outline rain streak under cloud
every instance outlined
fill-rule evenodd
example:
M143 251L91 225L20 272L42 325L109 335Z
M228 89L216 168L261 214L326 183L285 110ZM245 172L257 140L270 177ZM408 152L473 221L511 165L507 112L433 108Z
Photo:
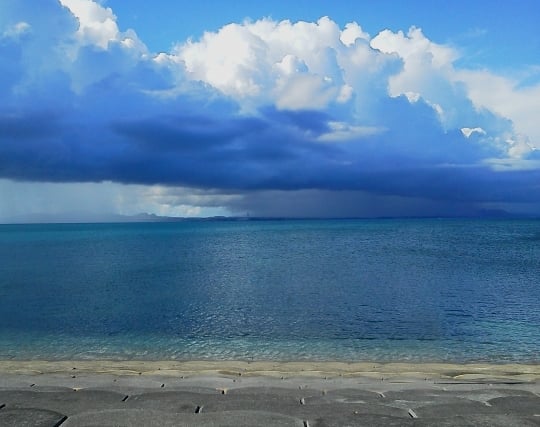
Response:
M313 22L258 19L224 25L218 30L178 43L166 52L151 52L133 29L121 29L113 9L92 0L6 0L0 7L0 190L0 220L27 213L91 212L124 213L150 212L167 215L249 214L265 216L325 216L476 215L497 210L540 215L540 128L537 120L540 86L480 68L460 67L460 47L433 42L418 28L368 34L358 21L340 26L328 16ZM538 68L531 67L528 72L538 74Z

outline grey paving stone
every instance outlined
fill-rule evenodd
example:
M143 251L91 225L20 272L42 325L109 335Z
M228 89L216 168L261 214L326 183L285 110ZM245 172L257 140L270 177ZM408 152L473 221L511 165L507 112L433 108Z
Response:
M460 410L466 410L470 413L496 413L486 403L485 396L477 395L472 398L464 397L461 393L441 390L414 390L384 393L384 403L397 408L406 409L412 409L418 416L425 417L429 417L432 413L437 415L437 411L441 411L446 416L451 416L458 415Z
M141 387L117 385L105 387L92 387L86 388L83 390L104 391L113 391L121 394L130 396L148 393L154 393L169 392L173 391L191 393L207 395L206 394L212 395L221 394L220 390L215 388L197 387L191 387L187 386L181 387L168 387L167 385L164 387Z
M413 426L416 427L475 427L474 420L461 416L455 416L446 418L438 417L417 419L413 420Z
M120 427L143 426L154 427L161 426L165 427L174 426L180 426L180 414L166 413L160 411L156 411L143 409L115 409L111 410L100 410L84 412L71 416L63 423L61 427L113 427L111 426Z
M449 391L439 390L414 389L410 390L390 391L384 393L384 401L391 402L389 401L404 402L409 405L414 407L423 406L429 404L433 404L452 401L460 402L464 399L457 393Z
M65 392L70 393L75 392L73 388L57 386L52 386L44 385L46 386L37 385L36 383L36 385L22 389L20 390L22 391L43 392Z
M111 390L112 388L134 390L139 389L160 390L163 384L166 388L172 380L168 378L158 378L141 375L109 375L103 374L99 375L85 374L78 374L73 380L71 377L66 380L58 379L58 383L68 384L70 388Z
M162 385L167 386L168 380L167 378L149 378L144 376L128 375L126 376L113 376L111 380L107 383L99 384L95 384L94 387L106 387L107 390L112 386L135 389L140 388L144 388L158 390L162 388ZM91 387L93 383L81 380L81 386L85 388Z
M449 402L441 404L433 404L416 408L414 408L414 411L419 418L447 418L461 415L465 416L477 414L492 415L496 415L497 411L492 407L486 405L481 402L472 401L467 399L461 399L461 402Z
M382 397L379 393L358 389L339 389L327 391L323 394L322 392L316 395L309 396L305 398L306 404L335 403L374 403L378 404L383 403Z
M34 378L29 376L3 373L0 377L0 389L8 389L17 388L28 387L35 382Z
M399 419L407 421L411 418L406 410L392 407L391 406L368 403L363 404L359 403L335 403L308 405L303 405L294 415L307 420L312 424L318 420L323 420L328 423L331 420L347 420L345 425L349 423L349 420L354 420L376 418L382 419L386 417L389 419Z
M72 389L75 388L85 388L93 386L98 386L107 387L114 384L119 377L111 375L99 374L99 375L88 373L81 373L77 371L73 371L68 373L57 374L53 373L41 375L15 375L11 380L7 380L6 386L10 388L27 387L34 383L36 387L59 387ZM19 377L19 385L16 384L17 377ZM0 386L3 384L0 381Z
M336 392L326 400L310 400L310 397L302 397L312 392L324 397L321 390L294 390L284 389L262 390L255 388L230 391L225 395L203 401L202 413L245 410L256 410L291 416L312 422L317 419L324 420L339 418L344 420L350 417L354 420L361 414L368 414L386 416L408 417L407 412L401 409L358 401L359 395L346 392L340 394ZM373 394L368 392L369 399L376 399ZM351 399L351 403L346 403L347 399Z
M127 409L149 409L175 413L195 413L196 407L201 406L205 395L197 393L187 392L169 391L171 392L154 392L135 395L130 395L124 403L124 407Z
M302 419L284 415L259 411L233 411L229 412L201 414L192 416L192 420L187 421L185 426L216 427L244 427L263 426L286 427L303 427L304 423Z
M176 390L187 389L193 390L202 389L200 390L209 389L215 390L219 388L227 388L248 386L252 385L257 386L260 382L254 378L240 377L200 377L196 376L194 377L190 377L169 379L166 384L166 387ZM270 381L268 384L264 383L265 388L274 382Z
M372 427L376 427L413 426L413 420L400 417L394 417L382 415L366 414L349 414L345 415L335 414L330 417L322 417L309 421L309 427L341 427L345 426Z
M5 387L7 388L0 387L0 397L4 393L10 393L14 391L31 392L39 392L37 391L44 392L73 392L74 390L68 387L54 386L42 386L33 384L28 386L18 387Z
M429 384L385 384L383 388L341 380L335 383L332 389L325 391L328 381L313 381L308 384L305 380L264 382L257 378L243 378L236 381L208 381L199 382L195 379L178 380L169 378L143 378L136 376L137 381L113 381L107 384L90 381L96 388L75 391L60 387L60 382L41 382L33 387L25 384L0 390L0 405L6 405L0 412L13 415L16 410L20 417L33 411L69 417L62 425L89 426L191 426L304 425L304 420L311 426L434 426L540 426L540 406L539 387L533 383L525 385L479 385L469 386L457 384L442 387ZM35 425L22 422L5 424L0 417L0 425ZM408 412L410 407L418 418L412 418ZM160 381L164 381L166 387L160 387ZM223 395L220 388L227 389ZM197 407L203 409L195 414Z
M229 394L212 396L208 395L201 395L199 401L202 408L202 413L220 412L227 411L260 411L295 416L301 413L302 406L300 402L300 398L296 396L282 396L275 394L259 394L254 391L249 394Z
M265 399L271 398L284 399L290 399L296 401L303 397L314 395L321 395L323 391L315 389L293 388L269 387L239 387L241 388L227 389L227 396L240 396L251 395L264 396Z
M61 427L89 427L93 426L108 427L173 427L185 427L189 426L206 427L244 427L251 426L304 427L303 420L292 417L277 414L254 411L240 411L200 414L172 414L149 410L133 410L116 410L98 411L79 414L66 420Z
M122 407L124 395L118 393L107 391L91 391L87 390L58 392L23 391L18 390L14 391L4 391L0 392L0 400L6 404L6 409L17 408L33 408L46 409L61 413L69 416L78 413L98 409L113 409Z
M487 402L493 399L501 397L515 396L528 397L537 397L534 393L524 390L518 389L504 389L489 387L485 387L482 389L475 390L457 391L451 391L452 395L460 398L464 398L477 401L483 402Z
M523 416L532 415L538 415L540 418L540 397L531 394L528 396L512 396L500 397L489 400L489 404L496 409L505 413L510 413Z
M501 415L472 415L468 416L459 416L444 418L427 418L414 420L413 427L430 427L434 426L441 427L536 427L540 426L540 419L536 419L532 417L524 417Z
M310 390L294 390L284 389L261 390L257 388L230 391L226 394L217 396L201 396L199 401L202 408L202 413L208 413L245 410L267 412L291 416L307 420L324 419L329 419L338 415L343 416L351 416L361 414L367 414L405 418L409 416L405 410L388 406L376 404L377 394L368 392L364 393L360 392L354 393L350 390L342 393L336 392L331 395L322 395L321 391L313 391L319 395L315 398L301 397L307 393L314 392ZM373 402L365 402L369 399ZM365 400L360 400L361 396Z
M27 408L21 409L4 409L0 409L0 427L55 427L61 424L61 423L66 417L62 414L52 411L44 409Z

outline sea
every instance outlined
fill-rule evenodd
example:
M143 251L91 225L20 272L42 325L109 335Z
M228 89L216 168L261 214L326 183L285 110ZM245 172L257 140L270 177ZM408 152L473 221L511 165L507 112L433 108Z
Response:
M540 220L376 219L370 220L274 220L157 222L149 223L0 225L0 359L31 360L196 360L442 362L540 363Z

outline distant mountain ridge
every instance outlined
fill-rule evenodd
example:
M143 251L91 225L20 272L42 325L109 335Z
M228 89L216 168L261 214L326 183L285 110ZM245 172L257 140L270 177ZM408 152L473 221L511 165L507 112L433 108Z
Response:
M304 217L274 217L240 216L185 217L180 217L162 216L150 213L141 213L133 215L109 214L70 213L56 214L31 214L19 215L8 218L0 223L13 224L21 224L26 223L30 224L45 223L126 223L149 222L171 222L194 221L249 221L307 219L396 219L445 218L462 218L495 219L532 219L537 217L535 216L523 214L512 214L502 210L493 210L478 210L475 215L461 216L452 215L444 216L391 216L363 218L347 217L330 218L312 217L308 216Z

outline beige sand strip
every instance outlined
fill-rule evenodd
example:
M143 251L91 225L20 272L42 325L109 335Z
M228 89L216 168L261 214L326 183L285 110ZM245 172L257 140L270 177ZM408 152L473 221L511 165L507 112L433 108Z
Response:
M297 377L302 376L319 378L330 377L409 378L466 380L485 379L504 379L516 381L536 381L540 379L540 364L486 364L407 363L333 362L281 362L259 361L255 362L237 361L111 361L104 360L84 361L26 361L0 360L0 373L19 374L36 374L65 373L75 370L86 373L120 375L163 375L167 376L210 375L266 376L270 377L293 376Z

